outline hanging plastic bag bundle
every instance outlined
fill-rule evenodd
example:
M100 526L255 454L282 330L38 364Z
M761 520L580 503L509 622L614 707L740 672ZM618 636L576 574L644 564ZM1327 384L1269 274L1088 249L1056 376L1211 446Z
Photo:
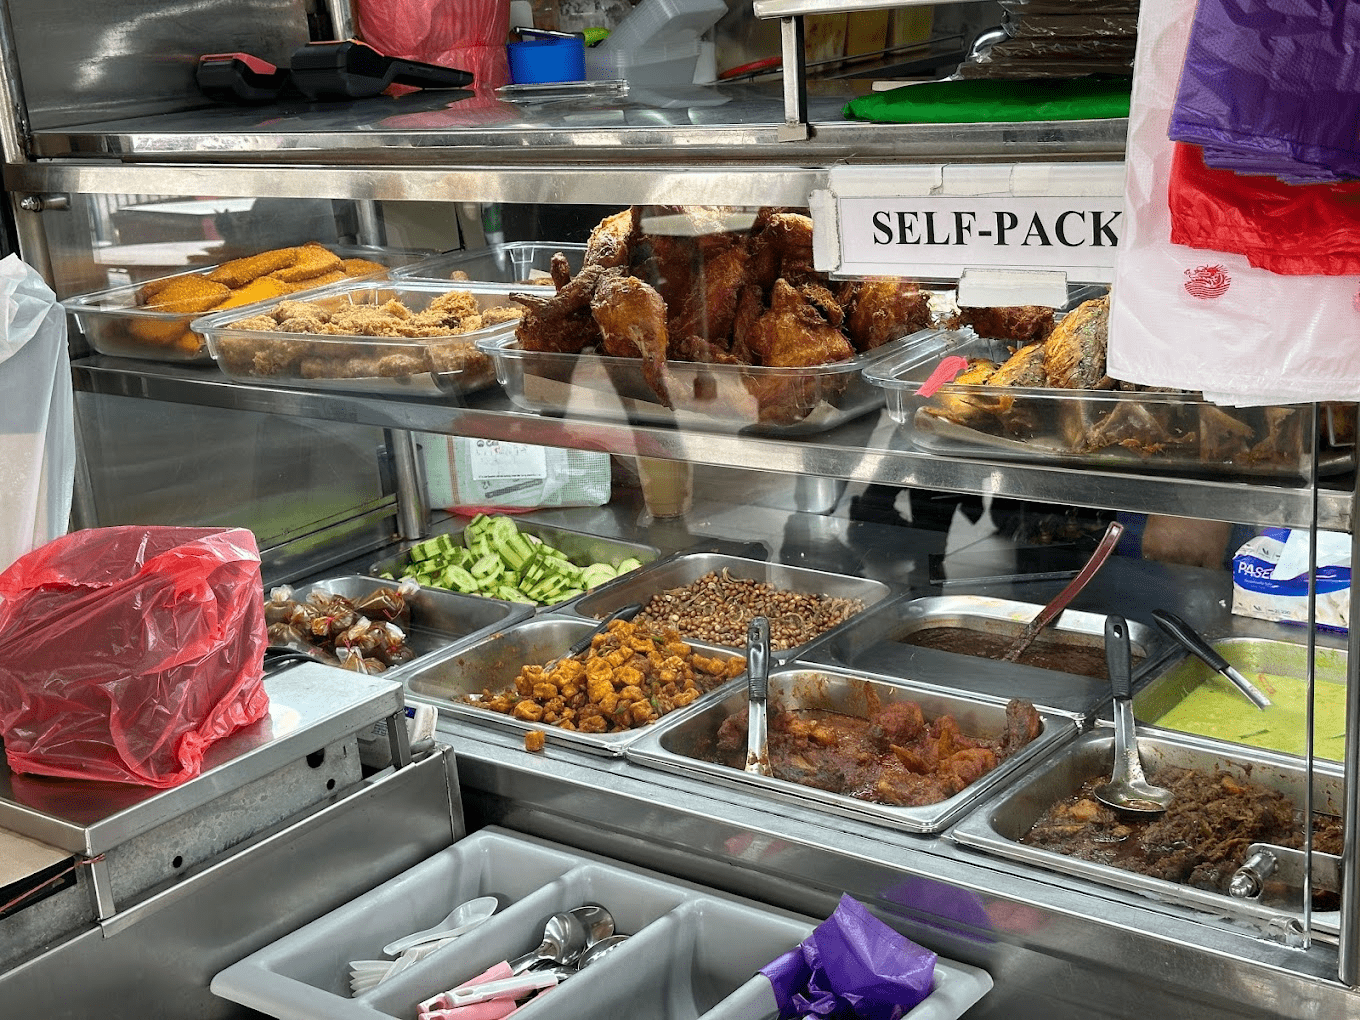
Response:
M0 577L0 730L10 768L19 773L114 781L161 788L178 785L200 774L205 751L223 737L266 716L270 704L263 687L263 654L267 643L259 556L252 533L239 529L128 526L72 532L16 560Z
M1167 137L1177 85L1191 29L1185 0L1143 0L1140 17L1138 51L1129 119L1123 228L1111 299L1108 372L1129 383L1202 391L1210 401L1239 405L1360 399L1360 346L1353 341L1360 326L1360 297L1354 277L1322 275L1284 276L1254 266L1246 255L1173 244L1169 191L1174 145Z

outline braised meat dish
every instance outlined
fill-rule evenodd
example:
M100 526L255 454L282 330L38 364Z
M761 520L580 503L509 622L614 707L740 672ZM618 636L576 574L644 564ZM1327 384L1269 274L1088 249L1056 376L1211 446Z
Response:
M1149 782L1172 790L1174 801L1166 813L1149 818L1122 814L1096 800L1093 790L1109 777L1095 776L1075 795L1051 806L1020 842L1054 852L1176 883L1226 894L1233 873L1245 862L1249 845L1258 841L1297 848L1302 846L1302 822L1294 802L1281 793L1228 772L1164 767L1149 771ZM1317 815L1314 828L1314 849L1334 854L1342 851L1339 818Z
M966 735L951 714L927 719L919 703L906 699L883 705L872 705L865 718L825 710L785 708L772 696L767 736L771 769L775 778L867 801L905 807L932 805L953 797L1036 738L1042 729L1042 721L1030 703L1014 699L1007 705L1005 729L1000 734ZM728 717L719 728L716 745L718 763L740 768L745 764L747 749L747 713L743 710Z
M656 400L671 409L685 396L667 377L670 362L781 368L809 368L837 364L930 325L928 295L912 282L893 279L834 284L813 266L812 219L800 211L761 209L750 229L732 230L724 222L720 208L633 207L606 218L591 232L581 269L573 278L563 255L555 256L550 271L555 292L513 295L527 310L515 334L521 350L572 354L593 351L616 357L641 359L643 375ZM825 391L810 374L744 375L741 382L754 399L759 421L786 424L804 419ZM694 229L682 235L648 233L644 228L651 211L684 216Z

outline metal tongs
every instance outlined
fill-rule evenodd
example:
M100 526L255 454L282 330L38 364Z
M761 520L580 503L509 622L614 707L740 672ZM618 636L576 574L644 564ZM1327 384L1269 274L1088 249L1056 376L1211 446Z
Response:
M641 612L644 607L641 603L634 603L620 607L599 620L596 626L572 645L562 654L543 665L543 672L549 672L562 662L588 650L595 636L605 631L611 623L617 620L630 621Z
M745 772L771 777L768 753L767 722L767 706L770 639L769 620L763 616L757 616L749 623L746 650L748 681L748 748Z

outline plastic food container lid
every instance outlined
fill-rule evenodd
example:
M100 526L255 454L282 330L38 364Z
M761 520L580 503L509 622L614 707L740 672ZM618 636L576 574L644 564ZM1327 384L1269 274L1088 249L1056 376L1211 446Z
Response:
M613 29L609 37L592 49L617 52L637 52L641 50L653 50L666 45L688 40L697 43L697 37L727 13L726 0L641 0L632 13Z

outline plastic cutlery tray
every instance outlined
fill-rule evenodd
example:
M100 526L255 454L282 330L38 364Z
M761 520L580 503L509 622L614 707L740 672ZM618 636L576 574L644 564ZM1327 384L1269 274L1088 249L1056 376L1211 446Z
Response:
M613 1015L670 1020L697 1020L746 983L762 966L806 938L817 921L492 827L476 832L402 874L218 973L210 985L214 994L283 1020L377 1020L414 1017L418 1003L539 946L547 916L586 903L601 903L614 914L616 931L633 936L582 975L524 1004L515 1016L567 1018ZM506 904L468 938L457 939L361 996L349 995L349 960L382 959L381 947L395 939L438 922L458 902L494 893Z

